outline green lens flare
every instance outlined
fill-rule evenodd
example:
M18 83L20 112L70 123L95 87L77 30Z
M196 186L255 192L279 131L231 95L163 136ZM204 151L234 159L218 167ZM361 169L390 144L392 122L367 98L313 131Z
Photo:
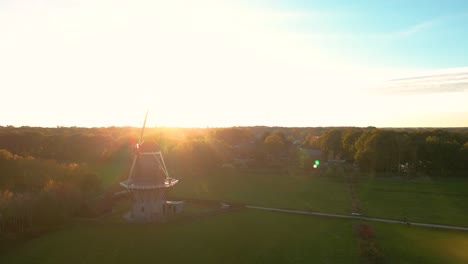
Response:
M319 166L318 165L320 164L320 161L319 160L315 160L315 165Z

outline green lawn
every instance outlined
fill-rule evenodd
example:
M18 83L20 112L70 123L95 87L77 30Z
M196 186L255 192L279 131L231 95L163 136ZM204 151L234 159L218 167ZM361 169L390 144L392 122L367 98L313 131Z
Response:
M121 216L128 210L129 202L124 200L116 205L116 213L100 221L78 221L62 229L14 246L0 258L0 263L148 263L156 262L177 263L356 263L364 261L359 255L358 240L351 220L296 215L247 209L184 221L179 221L162 224L128 224ZM180 181L171 191L171 195L180 197L231 201L253 205L299 209L349 214L351 209L350 195L346 178L300 174L276 173L252 173L220 170L216 173L199 176L177 175ZM426 178L414 179L378 178L359 178L355 186L366 215L385 218L400 219L404 217L411 221L430 222L457 225L468 225L468 181L463 179L432 179ZM385 263L468 263L468 233L374 222L369 222L374 228L377 242L383 254ZM212 210L213 206L187 204L186 211L181 216L195 214ZM113 169L109 167L105 174L109 183L116 181L111 176Z
M219 172L203 175L204 176L181 177L179 182L173 189L171 194L175 196L203 199L208 199L223 200L243 203L251 205L298 209L308 209L316 211L330 212L347 214L351 213L351 204L346 179L340 178L301 174L273 173L255 173L220 170Z
M319 176L315 174L289 173L241 172L233 170L221 170L197 176L190 176L185 174L173 175L181 181L169 191L171 195L176 197L221 200L243 203L251 205L308 210L335 213L350 214L352 210L347 180L342 177L333 177ZM360 177L355 186L361 206L365 215L375 217L401 220L405 218L409 221L468 226L468 179L458 178L418 178L414 179L379 177ZM121 175L125 167L121 164L113 163L98 169L104 180L105 186L117 182L117 175Z
M468 226L468 180L464 179L450 178L446 179L440 178L433 179L427 178L415 179L411 180L391 178L377 178L360 178L356 185L359 199L363 208L365 214L369 216L393 219L401 219L406 218L410 221L446 224L455 225Z
M440 230L410 226L386 224L382 223L372 223L376 232L376 238L383 252L386 263L448 263L468 263L468 232Z
M158 262L163 263L359 263L357 244L350 221L339 219L327 219L295 215L280 214L246 209L192 221L161 224L140 224L97 222L84 222L76 223L64 229L29 241L15 248L0 258L0 263L154 263Z

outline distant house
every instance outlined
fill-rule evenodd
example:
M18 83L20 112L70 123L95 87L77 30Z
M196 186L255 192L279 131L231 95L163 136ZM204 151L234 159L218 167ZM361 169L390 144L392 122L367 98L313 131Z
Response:
M302 141L298 139L297 139L293 141L293 145L298 145L302 144Z

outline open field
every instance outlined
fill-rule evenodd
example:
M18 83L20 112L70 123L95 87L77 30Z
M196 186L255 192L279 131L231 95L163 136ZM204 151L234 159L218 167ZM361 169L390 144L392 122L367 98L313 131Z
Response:
M58 231L27 242L0 258L0 263L151 263L155 262L168 263L311 263L359 263L357 246L350 221L335 219L325 219L255 211L247 209L192 221L161 224L139 224L96 222L79 222Z
M352 209L347 177L333 177L319 176L315 173L261 172L242 172L226 169L220 169L209 173L195 176L182 173L174 173L174 177L181 181L169 192L172 196L185 198L221 200L259 206L318 211L327 213L350 214ZM356 177L355 190L364 215L372 217L450 225L468 226L468 179L462 178L412 178L408 179L395 177ZM124 177L125 163L113 161L101 166L96 166L96 170L103 179L103 187L108 188L115 185L118 181L118 177Z
M379 223L372 224L376 231L377 240L383 252L385 260L390 263L468 263L468 232L440 230L410 226Z
M354 263L366 262L366 258L360 255L359 242L355 228L356 220L329 218L260 211L249 209L161 224L129 224L121 216L128 210L129 202L124 200L117 204L113 214L97 221L77 221L59 230L14 246L0 258L0 263L137 263L145 262L200 263ZM351 214L351 201L347 177L329 177L300 173L241 172L230 170L220 170L203 176L173 175L181 181L171 192L171 196L196 199L222 200L253 205L344 214ZM415 221L466 226L468 219L467 196L468 184L466 180L454 178L440 179L419 178L410 180L399 178L368 178L360 177L355 184L355 189L366 216ZM385 263L466 263L468 259L468 233L372 222L376 240ZM116 168L107 167L98 172L106 178L106 187L117 182ZM210 211L210 206L198 205L188 205L182 217Z
M260 206L317 211L320 212L350 214L352 210L347 178L341 177L328 177L311 174L263 173L219 171L219 172L197 177L182 177L180 182L171 193L175 196L204 199L222 200ZM364 214L370 217L383 218L440 224L468 226L468 180L459 178L420 178L412 179L376 177L360 177L354 185Z
M314 211L318 211L349 214L351 211L351 204L346 179L331 177L329 178L312 174L299 174L255 172L240 172L225 170L220 171L202 176L196 177L186 177L180 178L179 184L175 186L171 194L175 196L202 199L206 199L223 200L261 206L300 209L309 209Z
M364 212L367 216L401 220L405 219L409 221L464 226L468 226L468 180L457 178L425 178L409 180L398 178L359 178L356 189Z
M325 218L244 209L219 215L194 220L161 224L131 224L124 221L117 221L115 216L98 221L78 221L62 229L31 240L14 248L0 258L0 263L138 263L159 261L169 263L360 263L364 261L359 252L354 220ZM386 263L466 263L468 259L468 232L456 232L382 223L373 223L377 242Z

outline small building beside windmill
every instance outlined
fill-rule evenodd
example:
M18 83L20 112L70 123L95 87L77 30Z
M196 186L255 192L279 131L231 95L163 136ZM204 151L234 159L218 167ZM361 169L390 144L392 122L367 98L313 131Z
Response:
M166 190L178 183L177 179L169 177L162 154L157 144L152 141L145 141L136 145L132 164L128 179L119 184L128 191L132 201L132 204L129 217L133 221L144 222L164 220L168 215L181 212L183 207L183 201L166 201Z

